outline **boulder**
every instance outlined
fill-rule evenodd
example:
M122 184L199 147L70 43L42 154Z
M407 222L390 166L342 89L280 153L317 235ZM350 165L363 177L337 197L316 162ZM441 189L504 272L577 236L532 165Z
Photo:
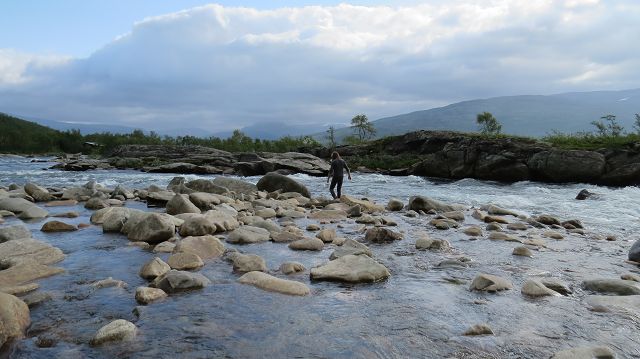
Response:
M235 216L220 210L210 210L204 214L207 219L217 226L217 232L223 232L235 230L239 227L239 223L235 217Z
M231 258L233 265L233 270L237 272L250 272L254 271L267 272L266 261L261 257L257 255L253 254L246 254L234 253Z
M606 294L619 295L623 296L630 295L640 295L640 286L637 282L618 279L593 279L583 281L582 285L585 290Z
M232 243L243 244L256 243L270 240L270 233L265 229L257 227L249 226L243 226L236 229L230 233L226 240L227 242Z
M220 257L224 252L225 248L223 243L217 238L207 234L206 236L188 237L182 239L178 241L174 249L174 253L182 253L180 252L197 254L203 260Z
M24 238L31 238L31 232L26 226L22 225L13 225L15 226L0 227L0 244L7 241L14 240Z
M384 206L375 203L367 199L357 199L353 197L346 195L342 195L340 199L341 202L346 204L352 207L358 205L362 212L371 213L376 213L384 211Z
M390 274L387 268L374 260L370 257L365 255L352 255L350 254L331 261L324 265L316 267L311 269L310 277L314 280L326 280L348 282L356 283L361 282L376 282L388 278Z
M515 248L514 248L512 252L512 254L518 256L533 257L533 254L530 249L524 246L519 246Z
M266 219L275 218L277 214L276 215L276 211L272 208L266 208L258 210L255 212L255 216L262 217L260 218Z
M262 272L257 271L253 271L245 274L237 280L243 284L248 284L264 290L290 295L297 295L301 296L308 295L310 292L309 288L303 283L278 278Z
M447 230L453 228L457 228L461 225L458 222L452 219L446 218L434 218L428 223L440 230Z
M330 243L334 241L337 237L336 229L332 228L326 228L321 230L316 234L316 238L317 238L323 241L322 242L326 243Z
M462 205L456 204L447 204L443 202L427 197L423 196L414 196L409 199L408 209L413 210L417 212L421 211L428 212L429 210L433 210L437 212L445 212L463 210L466 208Z
M524 223L520 222L515 222L517 223L510 223L507 225L507 229L512 230L519 231L523 231L528 229L528 225Z
M196 192L189 195L189 200L197 207L202 211L212 210L213 208L221 203L220 198L216 195L209 193L200 192Z
M209 279L198 273L193 273L185 271L172 270L154 279L151 285L153 287L161 289L169 294L179 292L203 288L207 286L211 283Z
M62 200L50 201L43 206L48 207L57 207L70 206L74 206L78 204L78 201L70 199L68 200Z
M34 205L21 212L18 216L19 219L26 220L37 219L46 218L48 215L48 211L45 210L35 205Z
M513 288L512 284L507 280L498 276L481 273L474 278L471 284L469 289L472 290L491 292L495 292L504 290L508 290Z
M388 203L386 207L387 210L392 211L401 211L404 207L404 203L401 201L397 199L393 198L391 198Z
M61 232L76 231L78 228L72 225L59 221L49 221L42 226L41 229L42 232Z
M347 216L347 212L340 210L322 210L311 213L308 217L310 219L317 220L338 221L342 220L346 220Z
M555 296L559 296L560 294L547 287L541 282L537 280L533 279L528 279L524 284L521 290L521 294L532 297Z
M640 262L640 240L637 240L632 246L630 250L628 256L628 260L636 262Z
M471 327L464 332L463 335L468 336L489 335L494 335L494 333L490 327L486 324L476 324Z
M136 287L135 297L136 301L141 304L146 305L164 298L168 296L163 290L158 288L144 287Z
M167 202L166 206L166 210L168 214L175 215L185 213L195 213L200 214L201 210L194 204L189 200L189 196L182 194L176 194L172 199Z
M110 232L120 232L131 215L132 211L138 211L133 209L125 208L120 208L117 207L113 208L108 208L111 210L107 212L102 217L102 224L103 232L107 233Z
M134 241L142 241L150 243L158 243L172 238L175 234L175 225L168 217L155 213L149 213L142 218L137 224L137 225L128 232L128 239Z
M434 239L424 236L417 240L415 245L417 250L447 250L451 248L450 244L447 240L443 239Z
M488 237L488 239L492 240L496 240L514 242L519 242L521 241L517 238L506 233L500 232L491 232Z
M176 244L172 242L168 241L164 241L164 242L159 243L153 247L153 253L171 253L175 250ZM144 242L132 242L135 243L144 243L148 245L150 245L148 243Z
M25 192L30 196L37 202L44 202L53 200L55 197L49 193L47 189L33 183L27 183L24 187Z
M25 331L31 322L29 308L23 301L12 295L0 292L0 347L2 347L8 340L22 338L24 335Z
M303 250L318 251L322 250L324 246L324 242L317 238L305 238L292 242L287 246L293 250Z
M131 340L137 335L137 327L132 323L122 319L118 319L113 321L99 329L90 342L91 345L98 346L110 342L115 342Z
M140 269L139 274L144 279L152 280L166 273L171 270L171 267L161 259L156 257L144 264L142 268Z
M470 227L466 227L462 232L468 236L476 237L481 236L482 236L483 233L481 228L477 226L468 226Z
M201 268L204 264L201 258L197 254L182 252L178 252L168 257L167 263L172 269L181 270L192 270Z
M402 234L398 233L386 228L375 227L367 230L365 234L365 240L369 242L378 243L392 242L396 240L402 240Z
M540 215L534 218L537 222L547 225L561 225L561 223L559 219L550 215Z
M109 206L106 201L100 198L96 197L90 199L85 203L84 207L87 209L93 210L97 210L109 207Z
M252 195L259 190L256 185L240 180L232 178L224 177L217 177L211 182L215 185L226 188L230 191L247 195Z
M371 257L373 257L371 250L365 245L352 239L346 239L342 246L338 247L330 256L330 261L347 255L365 255Z
M282 230L278 224L271 220L256 216L248 216L243 218L242 217L242 222L247 225L255 227L263 228L269 231L272 236L281 232Z
M218 227L207 217L203 215L198 215L187 218L184 223L180 227L179 232L181 236L202 236L210 234L214 234L218 231Z
M274 242L279 243L292 242L300 240L304 238L305 238L303 234L286 231L281 231L281 232L274 234L273 233L271 237L273 241Z
M593 196L593 193L587 190L587 189L583 189L576 195L575 199L578 200L585 200Z
M279 269L283 274L287 275L294 274L302 272L304 272L306 269L304 265L298 262L286 262L282 264L281 264L279 268Z
M617 355L610 348L603 346L589 346L587 347L582 347L563 350L556 353L551 359L616 359Z
M16 214L23 212L32 207L35 206L33 202L28 201L22 198L0 198L0 210L4 210L12 212Z
M108 277L108 278L97 281L91 284L91 287L98 289L107 288L112 287L125 288L129 285L126 282Z
M308 198L312 197L311 196L310 192L306 186L299 182L291 178L281 174L274 172L270 172L265 175L258 181L257 186L258 190L269 192L273 192L279 190L283 192L294 192L299 193Z

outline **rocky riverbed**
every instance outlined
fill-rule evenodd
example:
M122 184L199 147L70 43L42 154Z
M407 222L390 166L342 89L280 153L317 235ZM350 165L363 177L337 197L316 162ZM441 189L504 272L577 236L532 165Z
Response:
M639 268L640 248L631 249L634 234L597 227L612 219L602 212L603 222L581 220L581 213L570 216L559 206L531 212L490 203L462 204L437 200L415 187L416 196L395 196L393 186L385 184L387 201L346 195L338 202L318 195L319 191L289 177L272 174L251 182L236 178L175 178L168 182L141 186L105 186L93 181L82 185L57 186L44 183L3 184L0 194L0 303L2 355L13 357L214 357L374 357L555 358L630 357L640 355L636 337L640 307Z

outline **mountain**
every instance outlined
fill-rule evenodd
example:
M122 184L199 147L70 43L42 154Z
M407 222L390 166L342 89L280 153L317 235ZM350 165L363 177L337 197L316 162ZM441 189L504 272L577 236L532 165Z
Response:
M492 113L502 125L502 133L535 137L541 137L555 130L565 133L573 133L581 131L591 131L595 129L591 122L609 114L616 115L619 123L631 132L635 113L640 113L640 89L617 91L576 92L550 95L532 95L508 96L459 102L442 107L408 113L372 121L378 132L377 137L402 134L411 131L423 129L428 130L450 130L466 132L478 131L475 121L477 113L486 112ZM336 130L336 138L341 139L354 133L349 127ZM326 142L326 133L315 133L313 137Z
M246 126L239 130L249 137L267 140L275 140L287 136L291 136L296 137L310 134L311 133L320 132L326 129L326 126L322 125L306 125L291 124L280 122L263 122ZM222 138L227 138L231 136L233 131L216 132L212 135Z
M41 153L59 150L59 144L60 132L33 122L26 121L0 112L0 152L16 153Z

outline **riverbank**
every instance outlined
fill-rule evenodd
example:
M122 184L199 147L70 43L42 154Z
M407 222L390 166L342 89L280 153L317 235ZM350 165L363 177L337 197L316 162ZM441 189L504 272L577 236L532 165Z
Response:
M258 191L256 184L227 178L223 180L171 180L166 186L106 187L95 184L39 189L31 185L5 188L10 197L28 199L22 212L35 213L34 205L49 212L48 217L28 220L5 216L5 228L24 224L33 240L53 247L46 257L55 263L41 265L66 271L37 281L39 290L20 282L26 293L14 293L31 304L31 324L25 338L6 347L17 356L77 355L82 356L138 356L177 355L196 357L213 353L235 357L280 356L284 355L344 357L413 356L490 357L494 356L547 357L561 350L598 345L622 355L632 355L635 341L623 335L635 322L618 311L633 309L634 296L606 296L589 281L595 278L627 288L635 286L628 281L618 285L615 278L637 271L637 266L625 262L629 241L621 235L612 236L585 219L552 215L560 209L550 205L532 212L488 206L472 206L401 196L381 203L346 197L340 202L292 193ZM324 281L314 273L349 251L357 251L379 274L347 279L375 283L345 284ZM195 288L177 292L172 287L138 275L150 261L176 268ZM119 340L101 343L95 339L102 327L119 319ZM54 219L76 228L68 232L42 232L44 225ZM131 232L131 228L149 228L141 222L153 220L175 230ZM400 188L373 182L365 185L392 196ZM208 244L189 255L189 236ZM157 299L141 305L143 294L158 293ZM44 191L53 197L49 201L33 203L28 198L45 198ZM307 191L318 194L320 183L310 182ZM478 285L487 278L498 285L491 289ZM265 275L255 274L245 278L245 270L254 268ZM601 327L612 323L617 330L603 332ZM358 264L351 263L347 274L357 273ZM76 218L51 216L76 212ZM65 259L61 260L54 247L62 249ZM479 191L468 188L463 191L472 196ZM7 269L0 271L0 278L7 279ZM561 330L570 325L572 333Z

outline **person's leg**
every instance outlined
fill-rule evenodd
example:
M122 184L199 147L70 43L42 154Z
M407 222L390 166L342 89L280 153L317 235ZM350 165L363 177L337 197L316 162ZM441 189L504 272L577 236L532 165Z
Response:
M332 196L335 200L336 197L336 193L335 195L334 189L337 183L337 178L334 176L331 181L330 188L330 192ZM340 189L338 189L338 194L340 191Z
M343 182L343 177L339 177L339 179L337 181L337 197L340 198L341 196L341 190Z

